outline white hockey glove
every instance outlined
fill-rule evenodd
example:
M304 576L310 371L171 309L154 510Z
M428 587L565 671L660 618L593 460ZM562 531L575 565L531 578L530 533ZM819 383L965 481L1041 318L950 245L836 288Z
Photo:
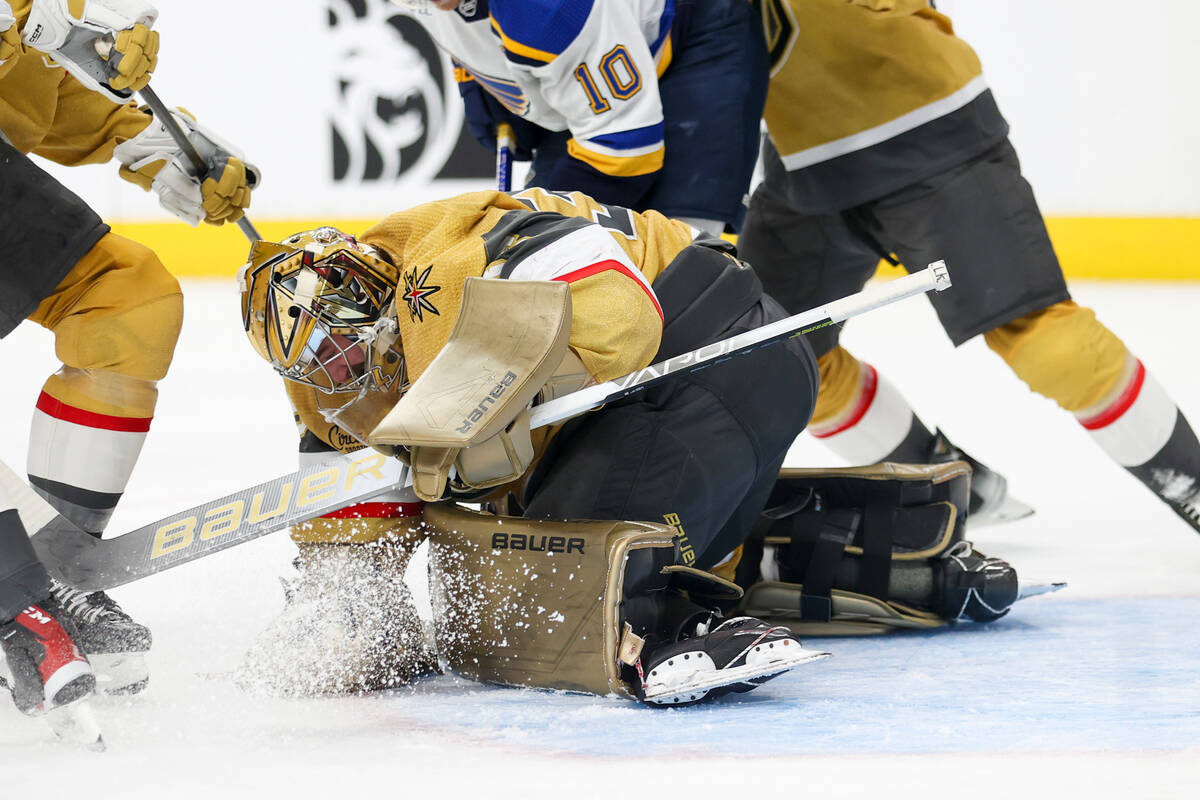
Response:
M24 42L28 46L48 54L83 85L106 96L116 103L125 102L130 93L146 86L156 65L160 34L150 30L159 14L155 8L142 0L34 0L24 27Z
M252 191L260 182L260 173L257 167L242 160L240 151L199 125L188 111L177 108L173 116L208 166L206 174L198 178L190 161L159 121L154 119L139 135L115 147L114 155L121 163L120 176L146 190L157 192L162 206L194 227L202 220L217 225L238 220L249 205Z
M13 60L19 53L21 49L21 35L11 8L6 0L0 0L0 78L11 68Z

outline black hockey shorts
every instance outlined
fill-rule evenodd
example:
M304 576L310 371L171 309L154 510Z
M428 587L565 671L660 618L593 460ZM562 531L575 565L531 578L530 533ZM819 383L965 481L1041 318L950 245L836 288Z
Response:
M858 291L875 272L882 251L894 253L911 273L938 259L946 261L953 283L952 289L929 296L945 330L956 346L979 334L1071 297L1030 186L1021 175L1016 153L1007 139L975 159L874 201L838 214L808 215L790 210L781 187L765 183L756 190L737 249L759 274L767 291L794 314ZM839 325L808 335L818 357L835 347L840 333Z
M763 508L790 445L807 424L815 404L818 375L812 351L802 337L743 355L684 377L678 377L568 422L554 439L531 476L523 500L526 517L645 521L677 526L683 562L703 568L718 563L743 541ZM732 266L735 262L710 250L708 255L690 252L687 263L677 259L654 285L667 319L658 361L787 316L780 305L764 294L751 270ZM715 278L710 269L723 269L724 274Z
M97 214L84 202L0 136L0 190L4 193L0 206L0 280L5 288L0 293L0 337L5 336L34 311L70 270L109 230Z

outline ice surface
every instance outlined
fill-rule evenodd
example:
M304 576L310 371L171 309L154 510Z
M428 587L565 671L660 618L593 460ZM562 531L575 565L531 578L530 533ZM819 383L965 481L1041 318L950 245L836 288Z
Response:
M447 676L382 696L292 701L246 696L226 678L253 637L283 605L276 575L285 574L293 551L285 535L269 537L117 590L113 595L155 632L151 686L141 697L95 701L108 753L79 752L54 742L48 728L0 703L0 799L81 793L98 798L298 798L370 796L587 797L661 792L666 797L752 794L770 785L803 797L1200 797L1200 538L1104 456L1069 417L1026 389L978 340L956 351L946 342L927 303L913 300L850 323L843 341L888 374L930 423L1007 476L1014 494L1038 508L1032 518L975 532L977 544L1040 579L1069 581L1068 590L1024 602L997 624L871 639L806 639L835 657L799 668L750 694L691 709L646 709L613 699L485 687ZM242 341L233 280L187 283L185 331L143 457L111 529L118 532L294 468L294 430L280 384ZM1200 285L1079 284L1072 289L1132 347L1193 420L1200 420ZM0 344L6 368L0 459L21 470L30 408L54 361L51 337L27 323ZM789 460L796 465L833 463L818 444L802 438Z

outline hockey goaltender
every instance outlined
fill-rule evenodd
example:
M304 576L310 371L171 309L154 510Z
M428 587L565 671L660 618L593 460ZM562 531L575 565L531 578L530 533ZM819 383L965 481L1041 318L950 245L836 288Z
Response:
M728 244L658 214L599 204L584 196L533 189L514 195L482 191L427 204L389 216L357 238L327 226L256 246L240 275L244 327L255 349L284 377L301 431L302 463L369 445L409 463L413 487L294 527L299 575L287 585L287 607L252 648L238 674L244 684L291 692L354 692L403 685L441 667L487 682L618 695L657 705L685 704L752 689L782 672L826 654L802 648L795 631L854 633L999 618L1019 596L1016 574L1006 562L979 554L963 539L970 475L967 464L883 465L839 470L780 470L786 451L811 417L818 381L815 359L802 336L718 363L548 428L530 431L530 407L786 316ZM402 577L413 550L428 540L433 631L424 631Z

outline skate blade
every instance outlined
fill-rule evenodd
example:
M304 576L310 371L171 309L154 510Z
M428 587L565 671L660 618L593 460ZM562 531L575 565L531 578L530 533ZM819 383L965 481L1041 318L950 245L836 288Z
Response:
M829 657L832 653L799 648L799 652L767 663L695 673L688 679L655 689L652 683L643 696L646 702L660 704L677 704L701 699L709 690L739 683L761 682L801 665Z
M975 514L969 516L968 525L973 528L1010 523L1030 516L1035 513L1035 509L1010 495L1006 495L1004 499L994 508L985 508Z
M70 704L52 709L44 713L43 717L59 740L67 744L80 747L96 752L104 752L106 748L100 728L90 707L86 701L81 700Z
M1056 592L1066 587L1067 583L1064 581L1057 582L1031 581L1028 582L1018 579L1018 590L1017 601L1044 594Z
M142 691L148 683L149 675L144 652L121 652L123 653L88 654L96 679L96 692L105 695L131 695Z

